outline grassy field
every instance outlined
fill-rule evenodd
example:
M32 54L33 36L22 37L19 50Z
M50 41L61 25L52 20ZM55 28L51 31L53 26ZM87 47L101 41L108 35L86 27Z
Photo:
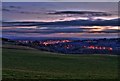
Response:
M47 52L43 52L38 50L26 49L28 50L18 49L13 49L3 48L3 52L2 56L3 60L3 79L9 78L10 79L114 79L118 78L118 58L117 56L103 55L66 55L53 53Z

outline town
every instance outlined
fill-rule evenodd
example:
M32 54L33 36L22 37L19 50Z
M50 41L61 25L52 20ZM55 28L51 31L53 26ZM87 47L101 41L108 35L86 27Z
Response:
M80 40L64 39L54 39L38 40L7 40L10 42L14 44L25 46L31 47L37 49L44 51L54 52L58 53L67 54L116 54L118 55L120 51L119 48L120 50L119 38L109 39L105 39L106 38L102 39L92 39Z

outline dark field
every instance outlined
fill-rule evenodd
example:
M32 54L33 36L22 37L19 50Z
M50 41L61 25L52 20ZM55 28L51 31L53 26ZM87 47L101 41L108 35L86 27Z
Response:
M59 54L47 52L43 52L38 50L32 49L22 49L16 48L18 49L12 48L5 48L4 46L3 51L2 57L3 61L3 79L117 79L118 77L118 56L108 55L69 55Z

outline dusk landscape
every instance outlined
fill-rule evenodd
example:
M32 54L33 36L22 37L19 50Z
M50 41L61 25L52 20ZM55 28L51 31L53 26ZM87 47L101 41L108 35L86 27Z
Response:
M2 39L3 61L3 80L6 79L118 79L118 75L119 71L118 66L118 61L120 49L119 36L119 28L120 24L119 22L120 18L118 16L118 2L2 2L2 25L1 29L2 33L1 41Z

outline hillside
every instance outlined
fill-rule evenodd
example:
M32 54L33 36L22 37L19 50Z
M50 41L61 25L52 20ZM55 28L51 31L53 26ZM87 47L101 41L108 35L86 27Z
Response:
M114 79L118 78L118 57L114 55L115 56L105 55L67 55L47 52L43 52L38 50L33 50L13 49L3 48L3 79Z

